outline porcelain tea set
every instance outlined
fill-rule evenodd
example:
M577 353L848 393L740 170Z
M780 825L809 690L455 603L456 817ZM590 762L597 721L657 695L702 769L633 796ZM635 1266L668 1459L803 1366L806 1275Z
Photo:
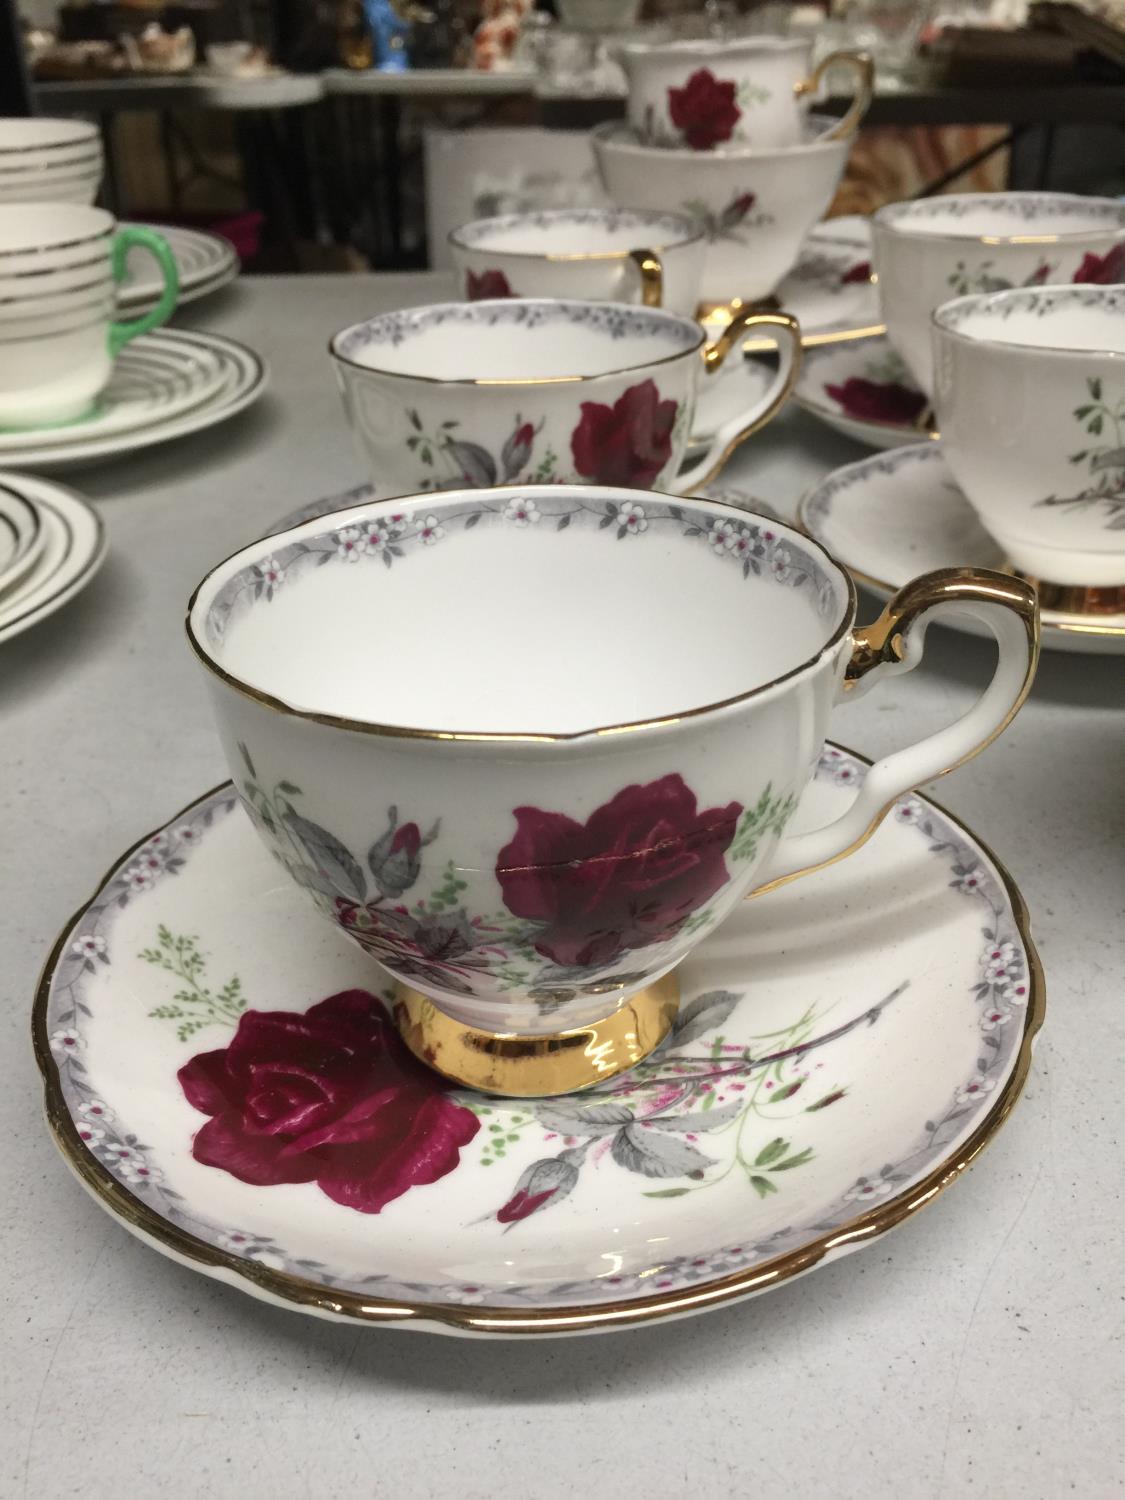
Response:
M53 1134L82 1182L127 1227L174 1258L268 1300L339 1320L487 1336L566 1334L636 1325L753 1295L881 1235L938 1193L987 1143L1020 1095L1044 1007L1042 978L1019 892L983 844L915 789L985 749L1009 724L1032 686L1040 644L1040 591L1013 567L1071 590L1119 586L1125 288L1107 284L1125 228L1101 201L1015 194L894 206L875 223L875 257L888 334L944 435L830 475L790 526L706 490L733 447L773 415L837 342L813 349L787 293L803 263L873 295L860 244L807 235L831 199L871 86L870 63L856 56L857 102L839 127L806 112L819 78L802 47L759 42L625 50L630 122L592 137L615 208L511 215L464 225L450 236L464 300L385 313L338 331L329 352L347 417L373 486L305 508L207 572L188 605L187 636L205 677L231 779L128 850L58 941L41 984L34 1025ZM903 574L878 620L859 626L848 518L878 479L885 513L913 466L969 499L994 539L993 567L952 555ZM870 765L829 740L831 709L921 665L931 624L989 634L998 649L993 678L958 722ZM896 901L895 942L855 913ZM1012 291L976 281L1019 265ZM701 423L707 390L721 387L726 404Z

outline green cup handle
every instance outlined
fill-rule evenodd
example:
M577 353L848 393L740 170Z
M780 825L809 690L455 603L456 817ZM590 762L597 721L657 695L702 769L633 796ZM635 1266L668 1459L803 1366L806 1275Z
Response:
M127 226L117 231L112 248L112 273L116 283L124 280L128 251L135 246L145 248L156 260L164 277L164 287L159 301L149 312L136 319L111 322L108 333L110 355L115 358L128 341L163 324L175 310L179 292L178 270L171 248L161 235L143 226Z

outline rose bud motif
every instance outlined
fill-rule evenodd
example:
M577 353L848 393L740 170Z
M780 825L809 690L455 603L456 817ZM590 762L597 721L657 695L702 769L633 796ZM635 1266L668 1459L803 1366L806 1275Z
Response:
M526 466L530 458L537 429L530 423L522 422L517 413L515 430L504 444L501 453L501 459L505 480L511 480Z
M414 884L418 877L421 863L420 851L437 837L440 825L437 821L423 838L416 823L408 822L399 826L397 808L393 806L388 809L389 827L372 845L368 853L368 864L378 889L383 896L392 899L399 897Z
M526 1218L561 1199L571 1192L578 1179L578 1168L562 1157L540 1160L524 1171L517 1183L515 1192L497 1212L496 1217L500 1223L510 1224Z

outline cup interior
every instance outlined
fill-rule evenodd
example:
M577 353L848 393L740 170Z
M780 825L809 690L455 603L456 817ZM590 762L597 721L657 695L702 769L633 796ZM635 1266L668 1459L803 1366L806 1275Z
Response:
M700 238L691 221L679 215L612 210L580 209L509 215L474 221L451 232L451 242L465 249L496 251L511 254L554 258L606 254L622 255L636 248L664 249Z
M1111 234L1117 229L1125 230L1125 206L1115 200L1060 193L1013 192L951 195L887 205L874 215L877 226L897 234L919 237L981 239L996 241L1089 236L1093 233Z
M537 486L524 489L465 491L360 507L306 524L245 549L213 572L197 592L188 617L191 636L204 661L249 690L295 710L377 726L470 734L564 735L676 716L754 692L816 660L851 616L847 578L817 546L790 529L723 505L578 486Z
M432 380L522 384L537 381L569 381L639 368L691 353L702 345L705 335L692 320L659 310L616 304L527 299L445 304L388 313L341 331L331 342L332 353L347 364L391 375Z
M1077 287L1023 289L957 299L936 310L934 320L938 328L977 343L1068 352L1120 355L1125 361L1125 287Z

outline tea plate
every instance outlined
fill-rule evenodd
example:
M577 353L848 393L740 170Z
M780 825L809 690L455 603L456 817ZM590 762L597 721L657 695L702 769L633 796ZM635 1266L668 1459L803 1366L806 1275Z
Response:
M35 507L41 519L44 541L42 550L29 574L0 599L0 643L16 636L58 610L91 581L104 560L107 547L104 525L96 511L76 492L41 478L0 472L0 483L5 490L21 495Z
M211 233L170 225L143 226L161 235L171 247L179 275L179 305L198 299L227 284L240 274L240 261L233 245L222 237ZM151 256L135 254L127 262L125 278L119 289L118 301L121 311L136 315L157 304L163 289L163 281Z
M683 1004L669 1041L633 1071L576 1096L512 1102L450 1088L408 1056L381 1007L382 972L312 909L266 854L228 783L207 794L127 852L54 944L37 993L32 1026L51 1130L66 1161L94 1198L136 1236L178 1262L275 1304L341 1321L483 1336L570 1334L636 1326L750 1297L873 1241L929 1202L976 1158L1018 1101L1045 1008L1043 980L1020 894L988 850L952 816L918 795L904 798L857 854L743 904L680 968ZM859 756L828 745L796 817L807 828L837 816L867 772ZM316 1120L303 1117L311 1085Z
M92 416L64 427L0 433L0 460L23 469L57 469L115 457L215 425L244 409L262 394L269 376L264 362L256 353L233 340L214 334L165 328L133 340L123 352Z
M1011 571L1000 547L987 532L945 464L939 443L920 443L881 455L874 455L834 471L802 499L797 517L801 527L834 554L859 583L885 599L922 571L951 566L992 568ZM1082 653L1125 654L1125 614L1080 613L1051 607L1044 600L1041 609L1041 641L1043 648ZM968 616L960 628L979 633Z
M870 447L884 450L917 443L923 438L937 439L929 400L918 388L903 361L883 334L864 339L807 350L793 395L794 401L831 428Z

